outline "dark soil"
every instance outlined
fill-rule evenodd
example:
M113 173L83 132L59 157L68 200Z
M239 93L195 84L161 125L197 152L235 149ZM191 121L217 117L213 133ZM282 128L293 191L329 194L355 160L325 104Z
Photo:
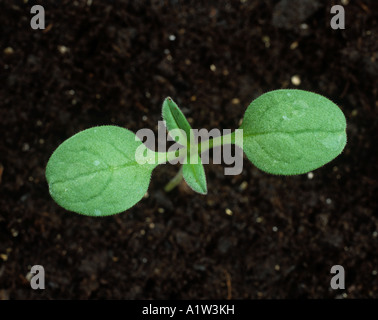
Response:
M378 298L377 122L378 94L378 9L376 0L354 0L345 6L346 30L332 30L330 8L340 1L167 1L20 1L0 1L0 178L0 299L231 299L280 298ZM50 198L44 172L49 157L59 144L78 131L97 125L114 124L136 131L141 128L157 129L163 99L170 95L192 121L193 128L237 128L248 104L265 91L294 87L323 94L338 104L346 115L348 126L348 143L344 152L332 162L308 175L286 177L270 175L258 170L245 157L242 175L224 176L223 165L207 165L208 196L192 193L184 184L167 194L162 189L178 168L170 165L160 166L154 171L147 197L127 212L105 218L92 218L65 211ZM30 26L30 6L43 3L46 13L46 30L33 30ZM29 286L30 268L34 265L43 265L46 273L46 290L34 290ZM332 265L343 265L346 277L345 290L330 289ZM297 74L302 82L296 87L291 80Z

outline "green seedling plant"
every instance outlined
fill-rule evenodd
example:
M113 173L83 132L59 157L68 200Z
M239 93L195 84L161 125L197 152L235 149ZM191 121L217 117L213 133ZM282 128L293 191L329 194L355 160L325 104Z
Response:
M180 150L160 152L147 149L143 143L133 132L121 127L109 125L95 127L79 132L62 143L51 156L46 167L46 177L52 198L61 206L67 210L90 216L107 216L122 212L130 208L140 201L146 193L150 182L152 172L157 166L180 158L185 160L176 176L165 188L168 192L183 179L195 191L201 194L207 194L207 185L204 167L201 161L201 154L209 149L227 144L233 144L243 149L246 156L255 166L267 173L279 175L296 175L310 172L328 163L340 154L346 145L346 120L343 113L338 106L328 99L316 93L294 89L281 89L268 92L255 99L247 108L240 128L243 135L238 135L234 132L218 137L210 138L207 144L194 142L192 129L187 119L171 98L166 98L163 103L162 114L168 133L176 132L182 145Z

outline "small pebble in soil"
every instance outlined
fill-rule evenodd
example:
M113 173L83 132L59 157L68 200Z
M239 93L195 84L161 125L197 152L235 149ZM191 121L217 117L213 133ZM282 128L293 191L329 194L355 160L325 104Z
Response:
M257 223L261 223L263 220L263 218L261 217L257 217L256 220Z
M278 230L279 229L275 226L273 226L272 229L273 232L277 232Z
M231 102L234 106L235 105L240 104L240 99L237 98L233 98Z
M291 43L290 48L291 50L295 50L298 46L300 44L296 41L292 43Z
M210 70L214 72L216 71L216 66L213 64L210 65Z
M294 75L291 77L291 81L293 85L298 86L301 84L301 80L299 76L300 75Z
M14 49L12 47L9 47L5 48L3 52L5 53L3 54L10 55L14 53Z
M226 214L230 216L234 213L228 208L226 208L225 211Z
M264 43L266 48L269 48L270 46L270 37L268 36L264 36L263 35L262 40Z
M277 265L275 265L274 269L277 271L281 270L280 269L280 267L277 263Z
M30 145L28 143L24 143L22 147L22 151L24 151L25 152L30 150Z
M333 201L329 198L327 198L326 201L327 204L331 204L332 202Z
M248 186L248 182L247 181L243 181L239 187L239 190L242 191L246 190Z
M309 172L307 175L308 179L313 179L314 175L313 172Z
M25 277L28 282L30 282L33 276L34 275L30 272L28 273L27 273Z
M59 45L58 47L58 51L63 55L67 53L69 51L69 47L68 49L67 47L63 45Z
M169 36L169 40L171 41L175 41L176 40L176 36L172 34L170 35Z

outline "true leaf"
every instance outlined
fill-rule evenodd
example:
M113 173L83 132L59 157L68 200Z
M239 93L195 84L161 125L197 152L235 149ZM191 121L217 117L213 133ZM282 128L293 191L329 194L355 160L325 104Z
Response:
M301 90L287 89L267 92L259 97L250 104L246 110L241 128L243 132L243 149L250 161L260 169L269 173L287 175L302 174L318 168L332 160L341 153L346 144L346 121L344 115L338 106L328 99L318 94Z
M207 194L207 187L205 171L199 155L193 152L191 158L187 162L183 164L183 177L186 182L192 190L201 194Z
M189 146L190 140L192 136L192 141L194 141L192 135L191 127L188 121L185 116L174 101L169 97L164 100L162 110L162 114L163 120L165 120L168 132L175 129L179 129L183 131L183 138L179 138L180 141L187 141L187 146Z
M141 165L135 159L135 151L143 143L137 138L134 133L126 129L114 126L101 126L91 128L78 133L65 141L57 148L50 158L46 168L46 176L49 186L50 193L54 200L65 209L89 216L105 216L122 212L136 204L144 195L148 188L152 171L156 165L148 164Z

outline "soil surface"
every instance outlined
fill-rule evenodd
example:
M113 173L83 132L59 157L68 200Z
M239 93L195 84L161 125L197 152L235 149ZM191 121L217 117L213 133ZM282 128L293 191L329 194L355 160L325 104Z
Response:
M333 30L330 25L332 5L342 3L338 1L293 0L193 1L166 0L144 1L17 1L5 0L0 3L0 299L195 299L378 298L377 120L378 96L378 9L376 0L343 1L345 12L345 29ZM243 173L236 176L224 176L224 165L206 164L208 194L204 196L191 192L184 183L168 194L162 189L178 169L175 165L163 165L154 170L148 193L136 206L121 214L104 218L91 218L68 212L57 205L50 197L45 177L45 168L50 155L61 142L79 131L96 125L113 124L135 131L151 127L156 133L164 97L171 96L189 118L194 128L236 129L249 103L264 92L281 88L299 88L323 94L339 105L348 120L348 142L344 152L335 160L310 174L286 177L270 175L258 170L244 157ZM45 270L45 290L33 290L30 285L30 267L41 264ZM45 10L45 30L32 30L30 8L41 3ZM333 290L330 286L332 265L342 265L345 270L345 290Z

